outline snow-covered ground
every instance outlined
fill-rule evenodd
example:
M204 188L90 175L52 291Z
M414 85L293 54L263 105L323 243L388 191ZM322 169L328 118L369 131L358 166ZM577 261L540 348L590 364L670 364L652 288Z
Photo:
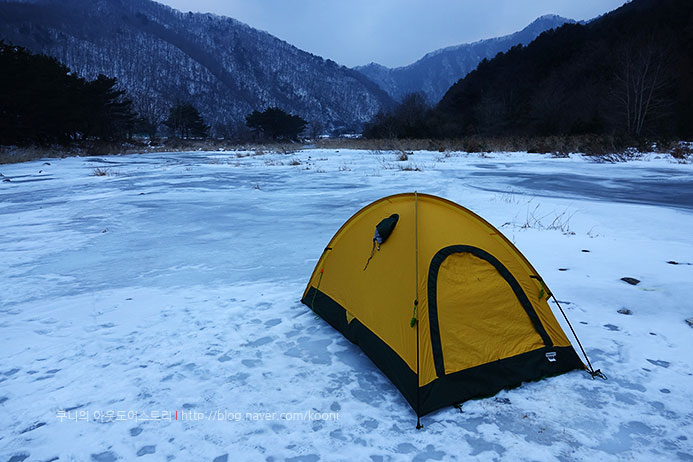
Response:
M451 154L417 152L401 163L395 153L308 150L290 155L206 152L60 159L0 166L0 217L0 461L114 460L315 461L507 460L512 461L693 461L693 329L684 321L693 316L693 167L655 156L627 163L601 164L575 156L566 160L527 154ZM385 195L416 190L448 198L473 210L501 229L527 256L563 303L594 365L609 376L606 382L576 371L463 404L463 413L450 407L423 417L424 430L415 430L415 415L395 388L360 351L298 301L321 250L343 222L363 206ZM635 287L619 280L626 275L643 281Z

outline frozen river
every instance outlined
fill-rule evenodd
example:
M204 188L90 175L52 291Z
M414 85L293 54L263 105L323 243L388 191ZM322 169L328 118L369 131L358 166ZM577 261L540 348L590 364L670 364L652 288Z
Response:
M0 461L113 460L303 461L371 460L660 461L693 461L692 329L684 320L693 317L693 265L667 263L693 263L693 167L660 155L618 164L598 163L576 156L565 160L523 153L483 154L415 152L405 163L389 152L306 150L290 154L207 152L55 159L0 166L6 181L0 182L0 377ZM472 209L500 229L526 255L564 304L595 366L608 373L609 381L593 380L583 372L573 372L463 404L463 411L444 409L423 417L424 430L414 430L415 416L400 394L360 351L298 301L321 251L343 222L366 204L387 195L415 190L444 197ZM620 281L625 275L643 281L635 287Z

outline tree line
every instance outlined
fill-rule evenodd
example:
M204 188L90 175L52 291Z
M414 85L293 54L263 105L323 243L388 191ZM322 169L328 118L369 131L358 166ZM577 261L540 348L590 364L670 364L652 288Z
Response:
M116 78L99 75L91 81L78 76L54 58L40 54L34 54L24 48L0 42L0 145L67 144L84 141L122 142L138 135L154 138L160 131L160 125L166 127L170 136L183 139L206 138L210 135L210 128L193 104L186 102L177 103L169 109L167 118L148 111L157 105L142 100L135 104L119 86ZM273 106L262 112L255 111L247 116L246 123L251 136L260 139L287 140L297 139L307 126L307 121Z
M587 24L569 24L544 33L527 46L517 46L489 60L483 60L476 69L452 86L436 106L428 107L420 95L410 95L392 112L379 114L365 127L364 136L376 138L449 138L475 136L540 136L593 134L614 135L630 139L651 138L693 137L693 86L693 3L688 0L634 0L615 11Z
M44 55L33 54L22 48L0 42L0 138L2 144L67 143L77 139L101 139L109 141L117 139L132 129L135 117L132 111L132 102L124 97L124 91L117 89L116 80L102 75L91 81L78 77L55 59Z

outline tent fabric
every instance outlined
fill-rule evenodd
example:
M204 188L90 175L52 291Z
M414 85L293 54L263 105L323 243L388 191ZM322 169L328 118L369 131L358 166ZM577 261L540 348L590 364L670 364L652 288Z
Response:
M394 384L420 417L441 407L477 397L487 396L520 383L584 367L548 305L543 284L535 269L511 242L490 224L469 210L445 199L425 194L407 193L383 198L361 209L337 231L320 258L301 300L363 350ZM394 214L399 217L389 236L364 270L364 263L371 254L373 234L377 226ZM418 325L413 328L410 323L416 300Z

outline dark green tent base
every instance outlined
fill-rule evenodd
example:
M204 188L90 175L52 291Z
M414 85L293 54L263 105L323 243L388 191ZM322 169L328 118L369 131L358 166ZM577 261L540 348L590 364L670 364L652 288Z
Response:
M349 340L360 347L373 363L381 369L392 383L399 389L401 393L415 411L417 410L416 391L417 379L416 374L397 353L371 331L355 318L348 324L346 316L346 310L324 293L311 287L302 302L310 307L314 297L314 311L340 332Z
M561 374L576 369L584 369L584 365L572 347L545 347L515 356L492 362L439 377L417 391L417 377L402 358L383 341L356 319L347 322L345 309L324 293L311 287L302 301L352 342L360 346L366 355L379 367L398 389L414 410L418 416L423 416L440 408L471 399L490 396L504 389L519 386L522 382L539 380L545 377ZM554 361L549 360L546 353L555 353Z
M484 364L440 377L420 389L421 410L420 415L424 415L442 407L474 398L479 398L494 395L503 389L514 388L525 382L540 380L546 377L557 375L576 369L585 369L583 364L572 347L554 347L542 348L511 357ZM556 353L554 362L549 361L546 355L552 352Z

